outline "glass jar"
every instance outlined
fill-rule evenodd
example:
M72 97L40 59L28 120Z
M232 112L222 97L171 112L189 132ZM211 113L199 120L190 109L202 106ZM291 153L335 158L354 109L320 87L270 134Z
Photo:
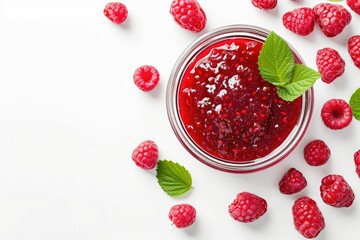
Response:
M246 25L229 25L208 32L201 36L188 46L176 62L171 73L167 87L166 98L166 104L169 121L175 134L183 146L197 159L203 163L216 169L228 172L239 173L251 172L266 168L271 166L286 158L298 145L304 136L311 120L314 103L314 93L312 88L306 91L301 98L301 107L299 116L295 125L289 134L280 145L265 156L259 157L254 159L237 161L225 159L210 153L196 142L190 135L181 117L179 107L179 96L180 86L187 68L203 50L221 41L229 39L238 38L250 40L262 43L265 41L270 31L256 26ZM304 63L303 59L289 43L289 46L294 54L295 62L300 63Z

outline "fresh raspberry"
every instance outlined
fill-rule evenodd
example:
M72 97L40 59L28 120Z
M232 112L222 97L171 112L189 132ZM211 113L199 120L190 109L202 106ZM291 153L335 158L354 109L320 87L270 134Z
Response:
M136 165L142 168L143 169L148 170L153 169L157 165L158 157L158 148L154 141L148 140L146 140L138 145L134 150L132 154L132 158Z
M138 88L145 92L148 92L154 89L157 85L160 79L160 77L159 73L155 67L148 65L143 65L135 70L133 77L135 83Z
M196 218L196 209L192 206L189 204L179 204L172 206L169 212L169 218L177 228L184 228L189 226L193 224Z
M237 196L233 202L229 205L228 210L231 217L238 221L246 223L255 221L257 219L264 215L267 210L267 202L262 198L254 194L247 192L242 192L237 194Z
M347 0L347 3L348 5L355 13L360 14L360 0Z
M354 156L354 160L356 168L356 172L359 177L360 177L360 150L359 150L355 152Z
M318 207L316 202L312 199L306 196L297 199L294 203L292 210L294 223L296 230L298 230L300 234L307 238L315 238L325 227L325 221L321 211Z
M317 139L308 143L305 147L303 153L304 151L304 158L309 165L314 166L319 166L324 164L329 160L331 153L331 152L327 145L324 141Z
M324 104L321 110L321 117L324 123L327 127L331 129L336 130L342 129L346 127L351 123L352 119L352 110L350 106L345 100L339 99L330 99Z
M346 26L350 23L352 17L350 13L347 9L342 6L338 4L325 3L321 3L316 5L313 9L315 16L315 20L324 34L328 37L333 37L341 33Z
M120 24L126 20L128 13L127 7L122 3L118 2L109 2L105 7L103 13L104 11L104 15L114 23L116 24Z
M267 10L275 8L277 4L277 0L251 0L252 4L256 7L262 9Z
M206 25L207 19L206 15L204 11L196 0L175 0L171 3L170 12L172 16L173 16L175 21L183 28L189 30L193 32L198 32L202 31L205 27Z
M300 35L305 36L309 34L314 30L315 20L315 16L312 9L307 7L302 7L304 8L298 8L291 11L285 13L282 18L284 26L291 31L295 33Z
M348 41L348 50L349 54L355 65L359 68L360 68L360 35L354 35L356 36L352 36Z
M302 173L298 170L294 168L290 168L284 175L280 181L279 184L279 189L281 193L286 194L293 194L299 192L304 189L307 185L307 182L305 178Z
M326 176L322 179L320 188L321 196L324 202L325 203L331 206L336 207L347 207L351 206L353 202L355 197L354 193L352 189L346 181L341 175L340 175L331 174Z
M343 74L345 70L345 62L338 52L334 49L330 48L324 48L317 51L316 62L318 70L322 75L321 77L322 81L329 84L330 83Z

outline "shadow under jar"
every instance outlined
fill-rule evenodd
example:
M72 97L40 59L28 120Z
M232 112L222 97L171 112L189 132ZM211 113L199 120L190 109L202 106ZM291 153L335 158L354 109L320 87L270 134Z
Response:
M171 73L167 88L166 99L167 111L171 126L182 145L197 159L207 165L219 170L228 172L241 173L251 172L269 167L287 157L297 146L305 134L311 120L314 102L313 88L309 89L301 96L292 102L285 101L278 97L276 87L262 79L258 69L258 57L263 44L270 31L259 27L248 25L231 25L212 30L196 39L183 53L176 63ZM295 63L303 63L302 58L289 43L295 58Z

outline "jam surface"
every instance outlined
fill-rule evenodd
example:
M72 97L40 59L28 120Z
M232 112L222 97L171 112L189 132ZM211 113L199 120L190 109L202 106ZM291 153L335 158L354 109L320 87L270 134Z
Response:
M201 51L191 62L183 75L178 94L179 111L183 126L194 142L203 150L213 156L227 161L236 162L252 160L266 156L280 145L287 137L296 124L301 110L301 97L292 102L283 101L276 93L276 87L262 79L258 69L257 61L259 53L262 47L262 43L254 40L239 38L232 38L217 42Z

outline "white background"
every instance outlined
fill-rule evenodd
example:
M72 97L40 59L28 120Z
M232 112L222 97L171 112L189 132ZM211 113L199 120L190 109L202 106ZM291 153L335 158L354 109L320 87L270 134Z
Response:
M297 149L285 160L270 169L250 174L233 174L217 171L195 160L182 146L173 133L167 118L165 103L166 85L173 65L183 50L200 35L185 30L176 25L169 13L170 0L123 0L129 11L128 19L119 27L104 17L103 10L107 0L0 0L0 240L57 240L180 239L277 239L303 239L293 226L291 207L297 197L307 195L316 200L326 220L326 228L317 239L337 240L342 238L357 239L360 222L360 180L356 175L352 156L360 147L360 122L354 119L348 128L338 131L327 129L321 121L320 110L323 103L330 98L342 98L348 101L351 95L360 85L360 70L354 66L347 52L347 39L354 34L360 34L360 16L353 13L352 23L336 38L326 38L317 26L312 34L303 38L284 28L281 18L285 12L301 6L313 6L321 1L279 1L277 9L266 12L253 7L249 0L199 1L209 18L205 31L231 24L252 24L274 30L293 45L300 53L310 67L316 68L315 61L316 51L323 47L332 47L338 50L346 62L346 73L330 85L318 81L315 85L316 98L313 119L307 134ZM154 171L145 171L135 166L130 155L137 144L146 139L153 139L159 146L161 159L170 159L184 165L192 174L194 187L190 193L180 198L170 198L158 186ZM355 191L356 200L349 209L337 209L324 204L320 198L319 189L321 178L330 173L342 174ZM226 209L240 191L249 191L265 198L268 203L268 212L256 222L245 224L234 221ZM302 150L306 143L316 138L324 139L333 152L328 163L320 167L310 167L303 159ZM308 187L296 196L284 196L278 190L278 181L290 166L303 171L308 181ZM145 64L155 65L161 75L160 85L152 92L144 93L134 85L132 77L135 68ZM197 210L197 220L189 229L176 229L167 217L170 206L184 202L194 205Z

